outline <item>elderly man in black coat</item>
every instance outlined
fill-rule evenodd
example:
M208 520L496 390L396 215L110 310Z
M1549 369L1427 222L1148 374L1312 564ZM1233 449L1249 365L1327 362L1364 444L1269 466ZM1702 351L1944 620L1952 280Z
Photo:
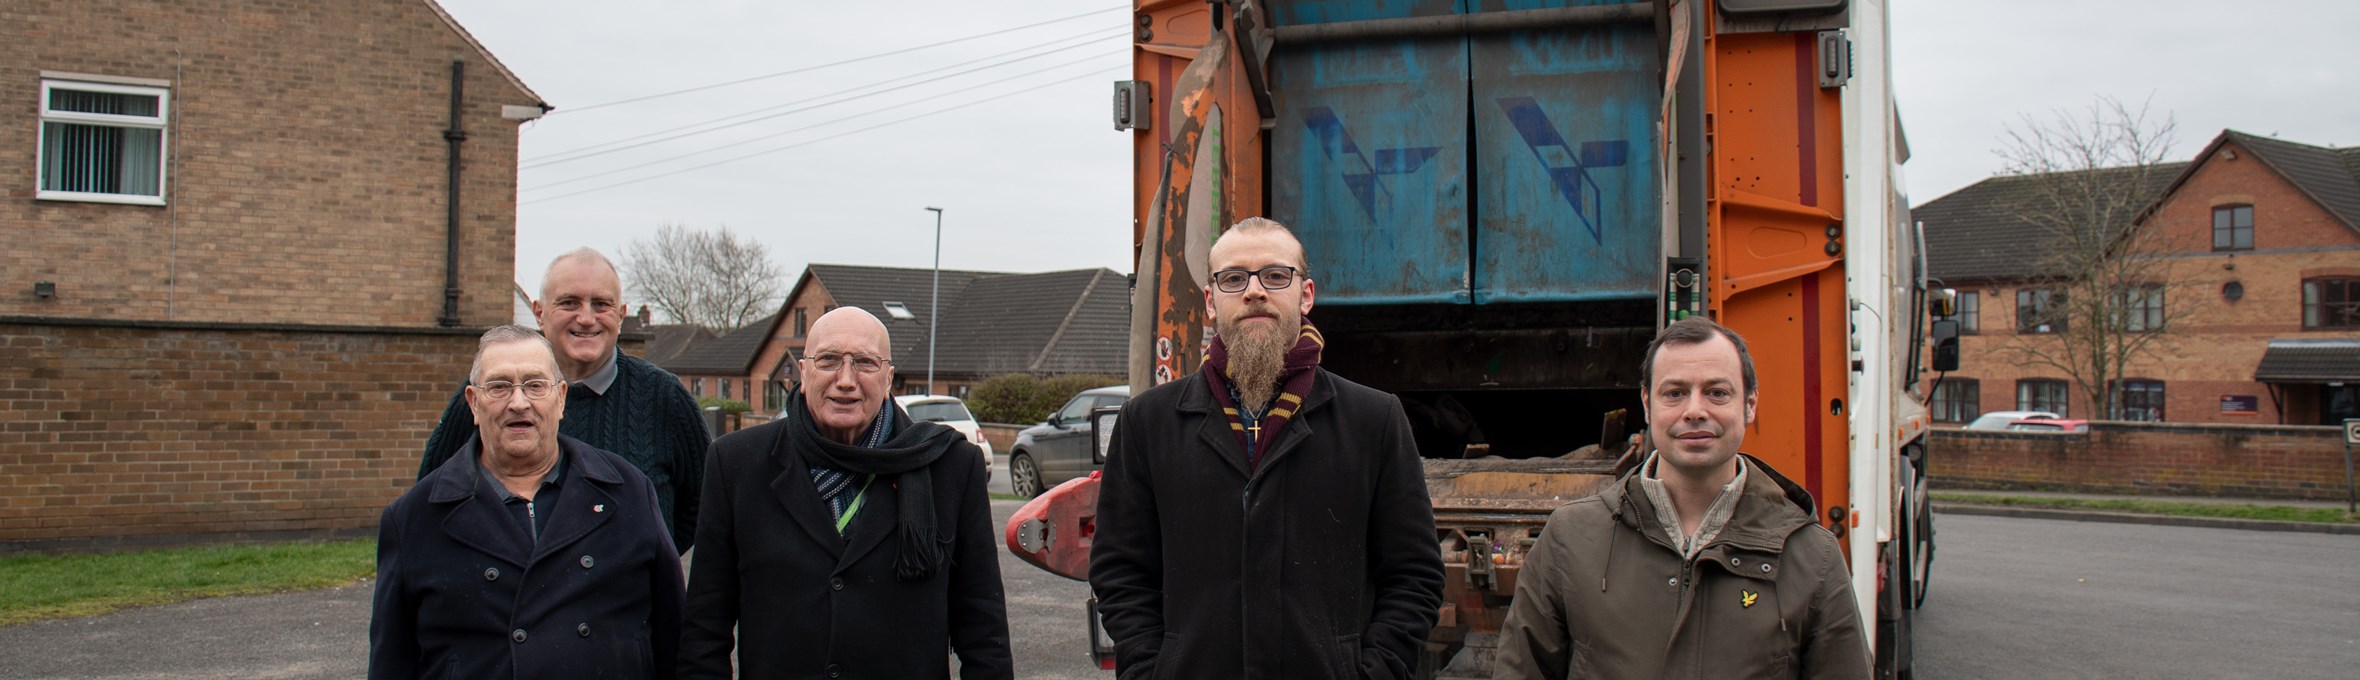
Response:
M1201 372L1147 390L1124 405L1101 484L1090 578L1122 678L1409 678L1418 670L1426 637L1437 621L1443 573L1430 503L1407 419L1396 397L1352 383L1318 368L1322 338L1303 318L1314 302L1301 244L1278 222L1250 217L1221 236L1210 252L1212 274L1205 301L1219 331Z
M1008 629L981 452L953 430L937 423L915 422L888 398L893 378L889 334L876 317L856 307L841 307L822 316L809 330L800 370L801 386L778 420L720 438L709 452L680 665L682 678L730 678L733 649L743 678L946 678L954 652L963 678L1013 678Z
M385 509L381 520L369 659L369 678L673 678L684 595L679 561L650 481L621 457L557 434L567 388L548 343L531 328L503 325L483 335L465 393L478 427L474 440Z

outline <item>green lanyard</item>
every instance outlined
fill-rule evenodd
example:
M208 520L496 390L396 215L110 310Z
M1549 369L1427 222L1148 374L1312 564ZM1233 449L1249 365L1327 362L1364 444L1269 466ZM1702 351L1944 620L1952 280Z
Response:
M863 486L854 499L847 507L845 511L836 519L835 526L840 535L843 534L856 513L862 508L866 490L874 480L874 475L870 475L864 481Z

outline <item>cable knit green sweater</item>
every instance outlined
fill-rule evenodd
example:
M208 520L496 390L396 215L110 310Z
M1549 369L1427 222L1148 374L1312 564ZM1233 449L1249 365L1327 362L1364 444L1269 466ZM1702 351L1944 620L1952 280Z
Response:
M710 441L695 401L680 385L678 378L649 362L618 353L616 379L603 396L582 385L570 385L559 432L627 459L650 480L677 549L684 554L693 545L707 447ZM421 479L444 463L451 455L478 434L472 411L464 400L464 386L452 399L427 442L418 475Z

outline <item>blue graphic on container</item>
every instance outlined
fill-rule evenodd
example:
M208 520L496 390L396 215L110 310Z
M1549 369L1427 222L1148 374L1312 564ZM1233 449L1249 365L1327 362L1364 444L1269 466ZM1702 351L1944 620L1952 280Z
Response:
M1502 97L1496 101L1539 163L1546 169L1553 185L1597 243L1603 245L1601 191L1589 172L1593 169L1625 166L1628 159L1628 142L1620 139L1582 142L1577 149L1564 138L1537 102L1532 97Z
M1319 145L1328 158L1341 164L1346 157L1357 162L1358 172L1346 164L1341 179L1372 221L1376 219L1378 197L1382 192L1390 204L1390 194L1377 181L1380 176L1415 173L1440 151L1440 147L1411 147L1375 150L1367 155L1354 143L1342 120L1329 107L1312 107L1304 110L1302 115L1307 129L1320 140Z

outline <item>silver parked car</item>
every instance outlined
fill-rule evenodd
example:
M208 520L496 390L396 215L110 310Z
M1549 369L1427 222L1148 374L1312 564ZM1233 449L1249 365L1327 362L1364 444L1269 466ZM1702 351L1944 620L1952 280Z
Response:
M1967 430L2007 430L2014 421L2030 418L2059 418L2058 414L2044 411L2022 410L1986 412L1961 428Z
M981 449L985 473L989 474L993 466L994 454L992 446L981 430L978 422L960 398L937 395L902 395L894 397L898 404L915 420L925 422L937 422L951 427Z
M1095 460L1089 415L1095 408L1118 407L1127 402L1130 392L1128 386L1112 386L1086 390L1076 395L1041 424L1030 427L1020 432L1010 451L1010 481L1012 491L1019 496L1033 497L1068 480L1086 476L1100 467Z

